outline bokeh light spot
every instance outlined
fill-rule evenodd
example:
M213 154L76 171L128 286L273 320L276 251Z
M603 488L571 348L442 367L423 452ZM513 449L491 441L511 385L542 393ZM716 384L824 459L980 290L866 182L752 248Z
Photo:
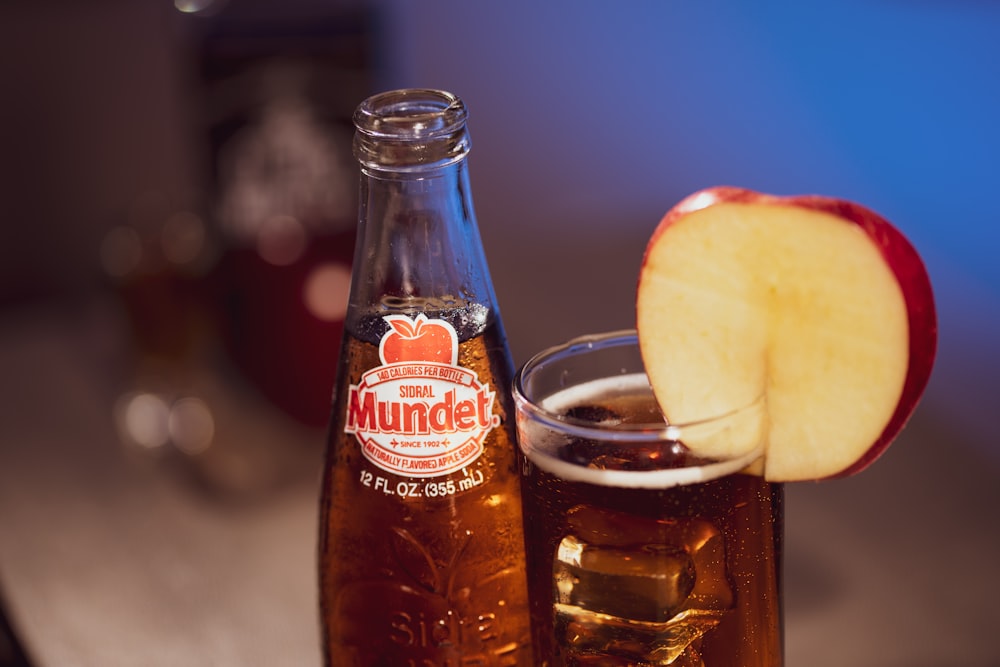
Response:
M175 402L170 411L168 426L169 433L175 446L182 451L190 455L195 455L204 451L212 444L215 432L215 422L211 411L204 401L195 397L186 397Z
M125 433L131 441L140 446L149 449L161 447L169 441L168 421L170 412L170 408L162 398L154 394L146 393L138 393L126 397L122 414L122 426Z
M306 230L300 221L289 215L279 215L268 218L257 232L256 244L259 255L266 261L274 265L281 266L292 264L302 255L306 248L307 240Z
M103 239L100 249L101 264L105 272L112 277L119 278L125 276L135 270L139 265L142 258L142 241L137 231L131 227L125 226L119 226L112 229Z
M174 4L176 9L184 13L195 14L203 12L213 8L216 4L216 0L175 0Z
M187 211L180 211L170 216L164 224L161 235L163 253L167 260L175 264L188 264L198 258L204 248L205 238L205 226L201 218L195 214Z
M342 263L327 263L316 266L310 273L305 281L303 297L309 312L320 320L334 322L343 320L348 306L351 275L350 269Z

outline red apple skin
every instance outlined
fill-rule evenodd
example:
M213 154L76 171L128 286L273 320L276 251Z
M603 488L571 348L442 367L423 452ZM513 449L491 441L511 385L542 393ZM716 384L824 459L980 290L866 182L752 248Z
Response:
M719 203L745 203L810 209L831 214L860 227L875 244L899 282L906 304L909 329L909 364L903 390L895 411L879 437L861 458L843 470L822 479L842 478L861 472L881 456L905 426L917 405L928 383L936 356L938 333L936 310L930 280L922 259L907 238L886 219L866 207L850 201L822 195L800 195L784 196L767 194L743 188L728 186L716 186L699 191L684 198L666 214L654 232L650 243L668 227L691 212Z
M444 364L452 363L454 352L454 343L450 332L440 324L428 323L423 326L422 333L417 336L422 340L422 348L428 361L434 361Z
M387 334L383 343L383 355L385 363L394 363L406 361L421 361L451 364L454 360L455 342L449 330L440 324L419 317L413 321L412 326L395 328ZM404 332L404 328L410 329Z

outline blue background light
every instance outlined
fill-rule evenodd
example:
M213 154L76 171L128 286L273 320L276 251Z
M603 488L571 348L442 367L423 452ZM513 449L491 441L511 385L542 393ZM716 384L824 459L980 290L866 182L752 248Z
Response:
M779 194L818 193L856 200L887 216L908 235L925 259L936 289L941 327L940 355L927 396L973 441L996 450L991 414L1000 403L995 377L1000 376L1000 269L994 257L1000 245L1000 38L1000 2L935 2L741 3L725 0L692 3L639 0L618 4L596 1L537 3L521 0L483 6L452 0L418 4L395 0L385 3L385 86L440 86L459 92L472 109L474 187L488 251L502 263L518 260L517 277L493 268L502 297L505 281L524 280L514 292L519 303L533 298L525 288L533 269L520 259L528 242L573 252L574 238L612 252L632 252L667 208L686 194L708 185L731 184ZM633 276L602 275L598 260L582 276L553 281L603 293L604 300L631 292ZM531 323L509 322L513 343L533 344ZM533 276L542 292L552 283L541 265ZM624 323L628 303L608 310ZM518 238L521 250L504 249L506 238Z

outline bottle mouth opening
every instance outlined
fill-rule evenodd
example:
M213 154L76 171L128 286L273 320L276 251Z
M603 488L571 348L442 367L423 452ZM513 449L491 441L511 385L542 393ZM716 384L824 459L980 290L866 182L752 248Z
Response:
M449 92L430 89L403 89L376 94L360 104L354 115L355 126L354 153L362 166L371 170L407 171L446 166L464 158L471 146L466 128L467 110L460 98Z
M444 91L428 89L404 89L376 94L360 104L354 115L354 122L359 132L373 136L403 140L409 139L415 141L450 135L464 129L468 114L464 103L454 94Z

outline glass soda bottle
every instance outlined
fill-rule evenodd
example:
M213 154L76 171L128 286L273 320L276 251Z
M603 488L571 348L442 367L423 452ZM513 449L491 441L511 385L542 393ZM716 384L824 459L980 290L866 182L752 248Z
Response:
M322 492L319 555L320 596L326 666L457 667L531 665L514 413L509 391L513 369L472 206L466 158L470 147L465 106L455 95L439 91L408 89L378 94L363 102L355 113L355 154L361 165L360 215L350 296L335 388Z

